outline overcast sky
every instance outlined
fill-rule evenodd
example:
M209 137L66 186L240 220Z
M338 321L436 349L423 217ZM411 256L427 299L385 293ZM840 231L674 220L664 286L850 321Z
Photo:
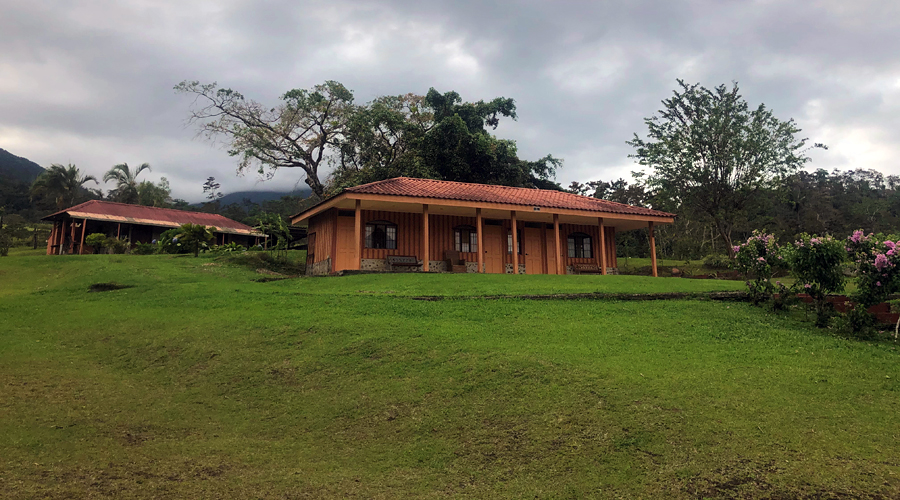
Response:
M184 126L191 100L171 90L182 79L216 82L261 102L274 104L283 92L337 79L354 92L358 104L380 95L456 90L468 102L501 96L515 98L519 121L502 121L496 135L517 141L521 159L536 159L550 153L565 160L557 179L560 183L626 177L635 168L625 141L644 131L643 118L652 115L681 79L709 86L737 81L751 107L764 102L781 119L795 118L805 137L828 144L829 151L814 150L809 168L869 168L900 175L900 3L895 0L775 1L570 1L490 2L234 0L196 1L84 1L0 0L0 147L43 165L73 163L98 177L115 163L151 163L150 181L168 177L175 197L199 201L205 177L216 176L225 191L287 189L302 183L302 171L288 168L264 183L253 173L238 178L235 161L223 150L195 137L196 130Z

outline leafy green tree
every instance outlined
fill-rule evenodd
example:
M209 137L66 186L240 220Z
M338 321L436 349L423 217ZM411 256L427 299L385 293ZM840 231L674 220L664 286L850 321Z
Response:
M53 199L56 206L59 210L75 205L86 195L83 185L90 181L97 183L97 179L91 175L84 175L73 163L66 166L58 164L52 164L50 168L40 174L31 187L32 200L38 197L47 197Z
M268 172L270 177L278 168L300 168L306 175L306 182L318 197L324 196L325 190L319 178L319 169L347 130L348 122L355 111L352 92L336 81L327 81L310 89L293 89L281 96L281 103L274 107L262 105L231 89L219 88L216 83L202 84L196 81L183 81L175 87L176 92L193 96L197 105L191 112L189 121L199 127L201 135L212 140L223 136L229 145L228 154L239 158L238 171L254 168L261 174Z
M634 157L640 165L650 169L645 182L647 187L675 201L681 214L708 218L733 256L732 234L737 220L747 215L746 210L752 199L810 161L805 152L811 147L826 147L820 143L807 146L807 140L795 137L800 132L793 120L780 121L763 104L752 111L739 93L737 82L729 90L724 84L710 90L696 84L691 86L678 79L679 88L671 98L662 101L664 107L654 116L644 120L648 128L646 141L636 134L628 144L635 148Z
M215 238L212 229L205 226L187 223L180 226L179 231L175 239L186 249L194 253L195 257L199 256L199 251Z
M162 177L159 183L155 184L149 181L143 181L139 184L137 189L138 193L138 204L146 206L159 207L170 207L172 203L171 193L171 189L167 178Z
M116 185L115 189L108 193L109 198L117 202L133 204L139 203L141 196L137 179L138 175L145 171L150 171L151 167L148 163L144 163L133 170L125 163L116 165L104 174L103 178L104 182L114 181Z
M267 248L278 251L286 251L292 238L289 226L281 215L264 212L258 216L257 224L253 227L267 236Z
M329 185L329 191L334 192L346 187L399 176L421 177L466 182L555 189L561 189L552 179L562 162L550 155L533 162L518 159L515 141L499 139L489 132L496 129L502 118L516 119L514 99L500 97L490 101L464 102L457 92L440 93L432 88L424 97L412 94L381 97L357 110L341 144L340 155Z

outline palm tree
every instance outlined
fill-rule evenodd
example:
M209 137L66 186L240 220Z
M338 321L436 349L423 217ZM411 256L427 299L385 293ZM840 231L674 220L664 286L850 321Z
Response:
M151 169L149 163L144 163L138 167L132 172L127 163L124 163L116 165L104 174L103 178L104 182L115 181L117 187L109 193L109 197L119 202L134 204L138 202L140 197L138 187L137 176L145 170L150 171Z
M83 193L83 185L89 181L99 182L93 175L84 175L73 163L65 167L59 164L52 164L50 168L40 174L31 187L31 197L42 196L52 197L60 210L75 205Z

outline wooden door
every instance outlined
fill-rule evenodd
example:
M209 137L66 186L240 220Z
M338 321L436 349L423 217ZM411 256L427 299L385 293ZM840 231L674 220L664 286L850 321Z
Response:
M526 227L524 230L523 250L525 254L525 264L526 274L543 274L543 252L541 234L541 229Z
M551 228L546 229L546 243L547 267L548 274L558 274L557 263L556 248L555 231Z
M355 217L337 217L337 228L336 241L337 247L334 251L334 255L333 272L344 270L353 270L357 269L356 241L355 228Z
M483 225L483 232L484 230L483 241L484 246L483 253L486 273L504 273L503 254L506 250L505 240L503 236L502 227L493 225Z

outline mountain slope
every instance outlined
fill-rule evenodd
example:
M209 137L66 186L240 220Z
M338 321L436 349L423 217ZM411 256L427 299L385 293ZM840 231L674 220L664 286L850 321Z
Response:
M4 177L17 181L30 184L39 175L44 172L44 168L28 159L17 156L1 148L0 149L0 177Z
M311 193L311 189L299 189L287 192L269 191L242 191L230 193L224 196L220 201L222 206L234 203L242 204L244 199L248 199L253 203L260 203L267 201L278 200L285 196L308 197Z

